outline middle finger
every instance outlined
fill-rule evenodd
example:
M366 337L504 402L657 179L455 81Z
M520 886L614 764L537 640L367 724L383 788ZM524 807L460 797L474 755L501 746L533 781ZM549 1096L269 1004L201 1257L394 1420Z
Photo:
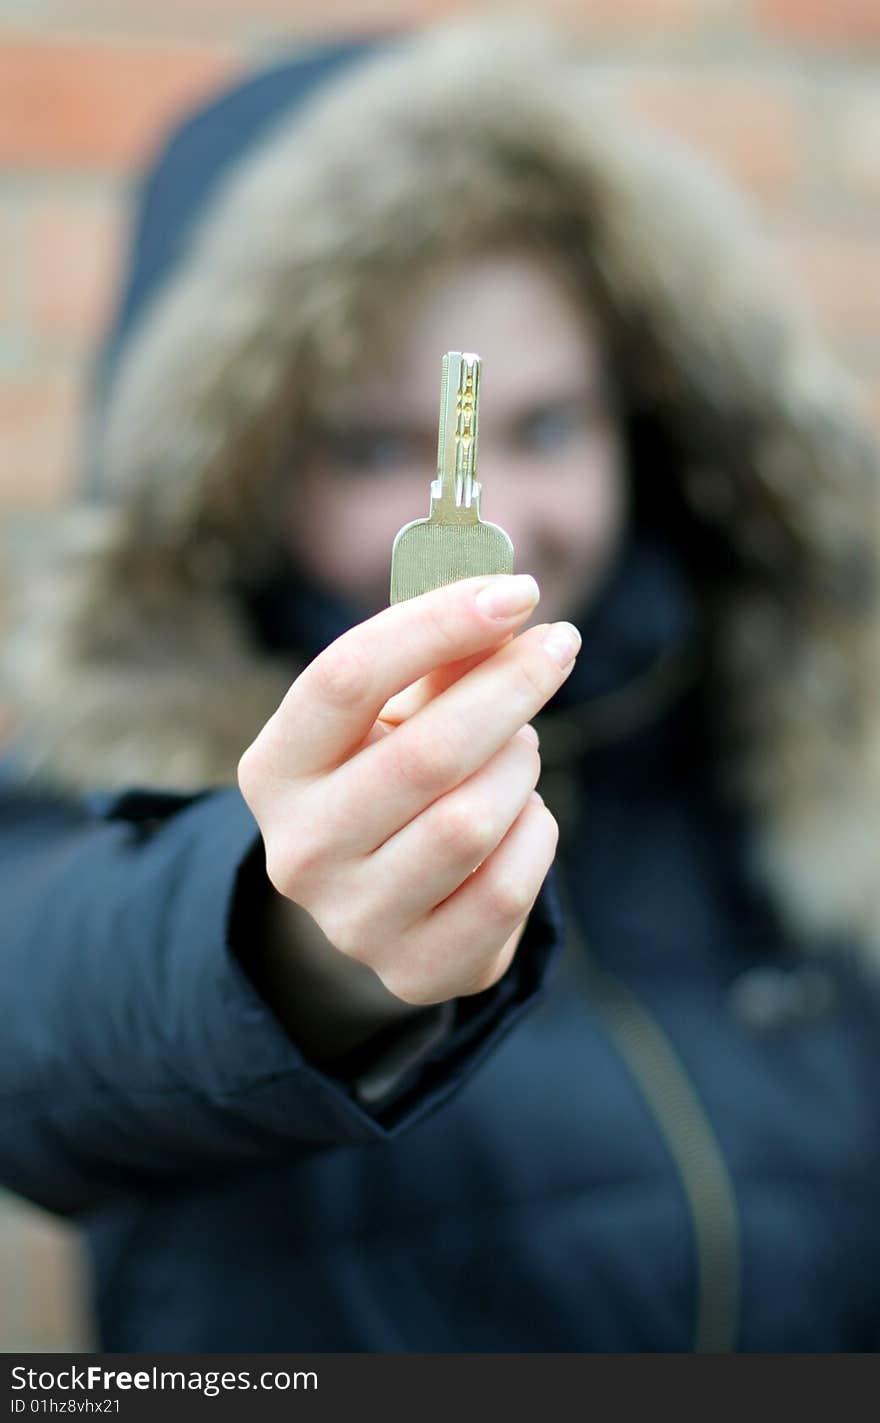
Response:
M366 854L375 849L441 796L475 772L542 708L569 674L580 645L579 633L568 623L538 625L502 647L403 723L338 767L330 776L339 831L351 853Z

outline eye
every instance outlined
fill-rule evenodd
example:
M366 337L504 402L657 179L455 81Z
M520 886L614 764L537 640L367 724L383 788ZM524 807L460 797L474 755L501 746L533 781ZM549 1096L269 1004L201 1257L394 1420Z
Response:
M424 453L418 440L409 433L390 429L353 427L343 430L325 431L319 441L324 459L342 472L355 473L388 472L396 468L411 467L424 459Z
M587 401L571 401L542 407L531 412L516 424L515 441L521 448L538 452L551 452L562 450L584 440L591 432L597 423L596 413Z

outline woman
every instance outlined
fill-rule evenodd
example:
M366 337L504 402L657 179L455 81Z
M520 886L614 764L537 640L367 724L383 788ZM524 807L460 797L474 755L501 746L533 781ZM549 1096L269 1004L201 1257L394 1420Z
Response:
M235 90L175 138L147 187L130 283L105 365L94 475L107 506L71 544L19 659L21 765L52 785L159 788L116 804L155 853L183 817L186 845L163 860L172 889L154 877L77 942L64 924L37 936L23 912L11 1060L26 1131L3 1148L12 1185L82 1221L93 1254L103 1350L862 1350L878 1346L878 1000L871 969L880 945L877 820L875 454L805 323L782 302L736 201L711 175L626 125L592 98L588 72L554 43L472 24L290 65ZM479 350L485 363L480 473L484 516L509 529L521 572L536 575L542 620L573 619L584 651L538 690L542 807L529 799L534 747L502 775L490 757L488 806L515 780L518 795L489 839L518 835L533 908L473 977L438 988L436 957L375 931L418 877L385 875L370 906L339 838L368 819L379 846L384 797L361 794L346 827L334 792L427 714L494 687L544 634L528 606L494 643L450 641L454 662L391 698L361 746L296 777L311 753L319 671L379 616L381 658L407 625L383 609L392 534L427 510L439 358L448 347ZM204 878L219 835L234 883L227 957ZM297 912L296 973L265 925ZM59 1037L34 1051L32 1028L49 1014ZM555 963L561 895L568 949Z

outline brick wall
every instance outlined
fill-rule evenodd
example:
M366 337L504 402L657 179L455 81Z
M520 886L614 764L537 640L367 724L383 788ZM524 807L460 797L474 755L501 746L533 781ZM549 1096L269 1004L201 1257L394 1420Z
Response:
M441 0L336 0L321 6L290 0L50 0L0 17L0 516L38 513L59 503L71 488L84 373L113 292L124 232L131 175L166 125L243 64L257 63L308 38L389 28L473 7ZM880 0L556 0L555 7L569 22L587 26L607 83L637 111L708 152L755 196L880 427L880 84ZM74 1230L7 1199L0 1210L0 1348L86 1348L91 1337Z

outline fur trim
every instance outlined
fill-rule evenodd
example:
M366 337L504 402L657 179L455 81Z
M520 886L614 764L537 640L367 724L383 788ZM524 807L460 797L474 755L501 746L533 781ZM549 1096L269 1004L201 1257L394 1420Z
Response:
M468 243L524 236L562 257L602 316L625 380L629 413L667 454L670 503L677 503L709 614L720 764L757 813L762 863L784 913L800 933L854 932L880 956L880 760L877 453L845 389L740 198L702 163L638 127L602 99L585 58L543 24L470 19L416 35L333 82L267 139L225 184L188 252L142 319L113 386L101 446L104 479L119 505L89 549L68 555L30 630L15 678L34 767L67 784L145 781L179 785L233 777L239 753L277 704L295 669L270 662L244 626L230 587L264 558L271 527L271 478L283 455L292 460L326 381L350 370L367 343L380 337L396 295Z

